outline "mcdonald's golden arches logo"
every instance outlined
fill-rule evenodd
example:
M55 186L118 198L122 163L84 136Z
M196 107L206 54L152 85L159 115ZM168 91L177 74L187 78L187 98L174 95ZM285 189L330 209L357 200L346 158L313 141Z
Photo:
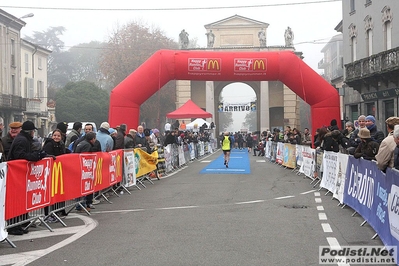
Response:
M64 194L64 184L63 175L62 164L63 163L54 161L52 171L52 178L51 197L53 197L57 194L60 193L61 195Z
M121 156L118 154L116 158L116 176L122 176L122 167L121 160Z
M103 158L99 158L97 162L96 173L96 177L95 181L94 186L98 184L102 184L102 170L103 162Z
M219 72L220 68L220 64L218 60L219 59L208 59L207 68L207 70L218 70Z
M256 59L255 61L254 59L253 69L254 71L259 70L265 70L265 63L263 59Z

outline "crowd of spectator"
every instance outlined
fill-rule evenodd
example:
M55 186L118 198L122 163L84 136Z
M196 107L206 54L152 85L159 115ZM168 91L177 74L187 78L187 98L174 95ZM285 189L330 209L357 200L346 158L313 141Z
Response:
M231 149L242 149L247 148L249 152L253 151L253 156L264 156L266 141L280 142L294 144L305 145L325 151L341 152L358 158L375 161L380 170L385 171L387 167L399 169L399 117L389 117L385 122L387 133L386 137L383 131L377 128L375 116L369 115L359 115L356 127L352 122L346 121L344 129L340 130L335 119L331 120L330 125L321 127L315 130L313 137L308 128L305 128L302 132L296 128L291 129L288 125L282 132L279 128L275 128L271 131L267 130L262 132L259 137L255 134L240 132L230 133L233 143ZM223 134L220 138L222 140Z

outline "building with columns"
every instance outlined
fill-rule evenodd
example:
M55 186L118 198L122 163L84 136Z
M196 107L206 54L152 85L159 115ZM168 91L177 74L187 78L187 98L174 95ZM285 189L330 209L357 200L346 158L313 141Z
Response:
M277 128L283 129L287 125L301 129L301 125L308 128L310 124L310 119L305 118L301 121L301 113L302 109L310 113L308 105L303 101L292 91L280 81L254 81L252 82L242 81L253 89L256 95L257 128L261 132L268 129ZM267 47L267 33L268 23L267 23L236 15L205 25L208 34L214 34L213 46L208 43L206 50L231 52L234 51L245 52L249 51L254 52L277 51L286 50L295 51L294 47L277 46ZM179 80L176 83L176 108L180 107L189 99L208 112L212 113L213 119L207 119L208 122L215 122L217 133L225 130L218 127L219 117L217 109L220 95L223 88L232 83L236 83L241 81L201 81ZM301 53L295 52L301 58Z

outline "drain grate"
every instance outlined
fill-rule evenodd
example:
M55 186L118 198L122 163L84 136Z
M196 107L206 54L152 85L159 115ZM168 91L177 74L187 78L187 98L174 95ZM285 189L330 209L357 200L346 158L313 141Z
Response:
M305 209L309 207L305 205L292 204L294 205L284 205L285 208L300 209Z

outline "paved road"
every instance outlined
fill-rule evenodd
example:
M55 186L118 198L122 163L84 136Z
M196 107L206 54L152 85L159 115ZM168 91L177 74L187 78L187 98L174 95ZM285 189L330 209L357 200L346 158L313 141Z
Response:
M188 167L166 178L155 181L154 185L148 184L146 189L132 191L131 195L125 193L119 197L112 197L113 204L103 203L97 205L91 216L71 213L65 221L69 225L65 229L59 224L52 224L56 232L50 232L40 226L22 237L10 236L18 248L11 248L5 243L0 243L0 265L65 265L160 265L164 266L215 265L318 265L318 250L320 245L381 245L380 239L370 240L375 232L367 225L359 227L363 220L360 216L350 216L354 212L349 207L341 209L324 190L318 191L311 186L309 178L295 175L292 171L250 155L251 174L198 174L208 163L221 155L220 151L204 159L190 163ZM233 160L228 168L234 168Z

